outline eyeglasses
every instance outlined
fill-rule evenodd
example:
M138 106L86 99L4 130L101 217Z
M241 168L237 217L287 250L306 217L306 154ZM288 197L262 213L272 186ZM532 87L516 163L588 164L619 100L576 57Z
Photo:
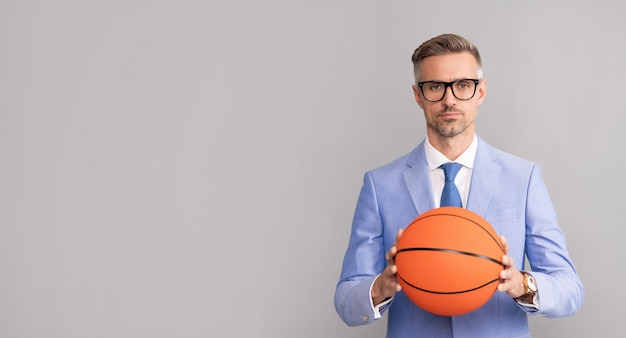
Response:
M477 86L481 81L477 79L462 79L452 82L430 81L421 82L417 83L424 99L430 102L437 102L443 99L447 91L447 88L450 87L455 98L461 100L470 100L475 94Z

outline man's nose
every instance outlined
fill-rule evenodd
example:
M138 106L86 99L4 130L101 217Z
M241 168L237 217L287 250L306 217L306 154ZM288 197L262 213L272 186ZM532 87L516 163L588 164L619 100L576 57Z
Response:
M456 103L456 97L455 97L452 89L452 85L446 87L444 93L444 97L442 98L442 102L447 105L452 105L450 104Z

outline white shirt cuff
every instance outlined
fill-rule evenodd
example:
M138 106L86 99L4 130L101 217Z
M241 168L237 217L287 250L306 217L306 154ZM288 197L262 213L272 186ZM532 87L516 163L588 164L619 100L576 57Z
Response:
M383 313L386 311L393 299L393 297L391 297L385 300L381 303L375 306L374 307L373 301L371 296L374 283L376 280L380 275L378 275L373 281L370 287L369 293L370 297L370 302L371 308L374 314L374 319L376 320L381 318Z
M538 293L537 293L533 296L532 303L527 303L520 301L522 300L515 299L516 303L522 307L525 311L530 312L535 312L539 310L539 304Z

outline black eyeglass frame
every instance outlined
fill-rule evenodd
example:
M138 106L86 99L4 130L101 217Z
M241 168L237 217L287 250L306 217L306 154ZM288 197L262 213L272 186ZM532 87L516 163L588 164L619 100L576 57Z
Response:
M452 93L455 98L459 100L466 101L472 99L475 95L476 90L481 80L479 79L461 79L454 81L450 82L436 81L430 81L418 82L417 84L424 99L429 102L438 102L442 100L445 96L447 92L448 87L450 87ZM456 96L454 89L452 85L462 81L473 81L475 85L474 87L474 91L470 97L466 99L462 99ZM437 83L445 85L442 97L439 99L434 101L427 99L424 93L423 88L424 84L428 84L429 83Z

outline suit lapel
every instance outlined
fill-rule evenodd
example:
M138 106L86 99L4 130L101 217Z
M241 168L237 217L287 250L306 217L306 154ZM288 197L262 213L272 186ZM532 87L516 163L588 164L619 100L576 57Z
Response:
M493 152L493 148L479 137L479 141L472 176L469 195L467 205L468 209L484 217L495 189L497 180L501 170L501 166L496 162L497 158ZM429 172L424 150L424 141L416 148L411 152L406 161L407 169L403 174L404 180L418 215L435 208Z
M420 145L411 152L406 161L407 169L403 174L405 183L418 215L434 208L435 206L432 196L433 196L428 167L424 150L424 140Z
M501 166L496 161L496 157L491 146L479 138L479 141L472 176L467 206L468 209L484 217L495 189L497 180L501 170Z

